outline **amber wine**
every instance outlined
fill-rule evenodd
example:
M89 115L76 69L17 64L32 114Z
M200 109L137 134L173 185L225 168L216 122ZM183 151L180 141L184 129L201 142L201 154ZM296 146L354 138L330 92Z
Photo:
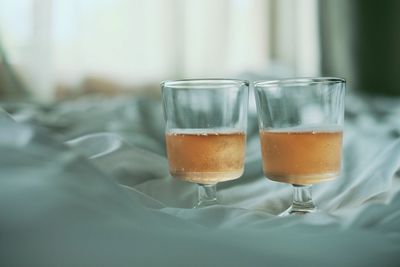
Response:
M342 142L342 131L270 131L264 130L260 132L263 162L263 169L265 176L272 180L280 182L303 185L309 184L313 184L332 179L339 175L341 166Z
M172 176L186 181L203 184L212 184L223 181L232 180L240 177L243 173L244 168L245 146L245 134L242 132L201 132L193 130L193 133L186 130L183 132L170 132L166 134L166 141L170 172Z

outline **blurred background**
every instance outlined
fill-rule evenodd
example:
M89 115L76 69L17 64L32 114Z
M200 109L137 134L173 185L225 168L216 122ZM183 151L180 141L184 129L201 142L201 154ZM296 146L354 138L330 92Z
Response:
M44 102L100 93L109 95L131 93L155 96L159 93L159 82L168 79L211 77L245 78L250 80L279 78L293 76L339 76L347 79L350 90L362 93L384 95L400 95L400 1L392 0L320 0L121 0L0 0L0 99L28 97Z

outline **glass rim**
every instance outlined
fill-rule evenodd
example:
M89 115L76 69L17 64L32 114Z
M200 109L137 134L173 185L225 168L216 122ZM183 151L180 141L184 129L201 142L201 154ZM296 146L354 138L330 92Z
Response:
M346 80L344 78L334 77L300 77L296 78L287 78L272 80L262 80L256 81L253 83L255 87L263 87L284 86L300 86L318 84L327 84L346 83Z
M182 89L221 89L229 87L234 86L239 88L244 85L249 88L250 82L246 80L237 79L221 78L201 78L197 79L188 79L166 80L160 83L161 88Z

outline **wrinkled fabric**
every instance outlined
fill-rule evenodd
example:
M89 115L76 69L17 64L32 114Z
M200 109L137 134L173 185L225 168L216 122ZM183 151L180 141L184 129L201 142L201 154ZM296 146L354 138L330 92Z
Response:
M372 99L349 95L347 99L343 167L342 175L335 180L315 185L313 191L314 200L320 211L306 216L277 217L291 204L291 185L270 181L263 177L256 114L252 111L249 116L245 174L239 179L217 185L220 204L200 209L191 209L197 197L196 185L176 180L169 175L164 140L164 125L160 102L136 98L85 98L45 107L27 103L6 103L1 106L12 115L0 110L0 266L247 266L339 266L397 266L400 261L400 175L400 99Z

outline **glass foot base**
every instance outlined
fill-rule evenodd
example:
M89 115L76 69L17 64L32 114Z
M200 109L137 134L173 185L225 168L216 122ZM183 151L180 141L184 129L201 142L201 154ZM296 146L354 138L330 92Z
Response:
M311 186L309 185L301 185L293 184L293 202L291 206L285 211L278 216L299 215L303 215L311 213L317 211L317 210L312 200L311 191Z
M201 201L197 203L194 207L194 209L195 209L211 206L218 204L217 199L213 199L215 200L203 201Z
M292 205L286 210L277 216L282 216L299 215L303 215L316 212L318 210L314 205L306 207L295 207Z

